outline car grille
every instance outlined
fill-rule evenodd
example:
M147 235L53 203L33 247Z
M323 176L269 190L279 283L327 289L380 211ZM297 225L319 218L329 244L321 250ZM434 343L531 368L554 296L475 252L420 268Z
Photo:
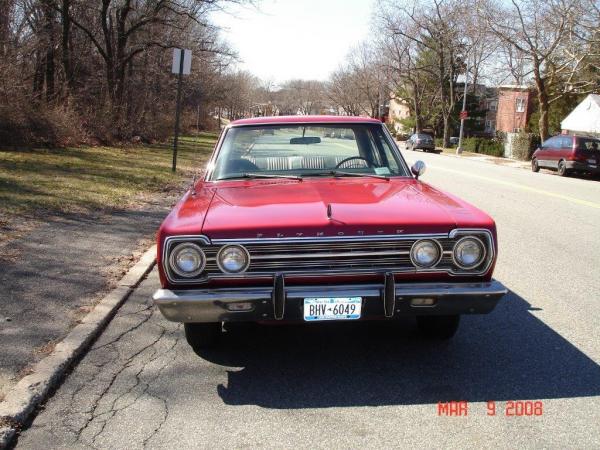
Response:
M167 238L163 251L163 266L170 281L177 284L187 284L201 282L211 278L271 277L279 273L312 276L326 274L405 273L429 271L440 272L449 272L456 275L472 275L485 273L494 259L491 235L487 230L463 230L449 235L395 236L343 238L332 238L264 240L258 239L242 240L217 240L210 242L208 238L201 236L176 236ZM206 258L206 264L203 272L197 278L180 278L171 271L168 264L168 256L172 248L182 242L194 242L202 248ZM486 257L479 266L468 270L461 269L453 262L452 251L455 243L465 235L478 236L486 247ZM217 254L222 247L229 244L243 245L250 255L251 262L246 271L240 274L223 273L217 263ZM433 268L427 269L417 267L411 262L410 251L414 243L421 239L434 239L442 246L442 258Z
M414 269L410 256L410 249L417 239L400 241L396 240L314 243L316 242L302 242L269 244L244 244L251 257L251 263L246 273L285 272L290 273L304 273L314 271L320 272L325 271L372 271L392 270L397 271ZM221 273L216 262L216 255L220 246L215 248L204 248L207 259L206 272L211 273ZM438 240L445 252L450 252L456 240L450 239ZM438 266L449 267L452 263L451 253L445 253Z

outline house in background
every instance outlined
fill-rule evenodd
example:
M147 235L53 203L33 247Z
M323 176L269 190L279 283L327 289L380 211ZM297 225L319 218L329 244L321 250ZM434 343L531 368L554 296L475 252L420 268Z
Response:
M533 95L532 88L528 86L518 85L504 85L498 87L498 99L496 115L496 131L517 133L525 129L532 112L533 100Z
M407 102L392 96L389 101L386 123L392 125L394 129L397 133L412 133L412 129L406 129L398 120L403 119L410 117L410 109Z
M487 88L485 96L482 101L483 105L483 108L486 112L485 117L485 121L484 132L489 135L495 135L496 131L497 116L498 106L498 93L497 89L493 88Z
M563 134L572 134L576 133L594 135L600 136L600 95L596 94L590 94L561 122L561 126Z

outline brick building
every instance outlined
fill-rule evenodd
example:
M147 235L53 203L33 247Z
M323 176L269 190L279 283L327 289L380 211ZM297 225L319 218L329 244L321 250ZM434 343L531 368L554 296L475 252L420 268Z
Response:
M519 132L525 128L532 112L533 96L532 90L530 86L508 85L498 87L498 106L496 114L496 131L509 132Z

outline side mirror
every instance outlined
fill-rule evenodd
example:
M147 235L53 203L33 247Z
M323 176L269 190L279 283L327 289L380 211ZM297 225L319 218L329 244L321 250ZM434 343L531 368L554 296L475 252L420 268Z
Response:
M411 171L415 176L417 180L422 174L424 174L426 170L426 166L424 162L420 160L417 160L411 168Z

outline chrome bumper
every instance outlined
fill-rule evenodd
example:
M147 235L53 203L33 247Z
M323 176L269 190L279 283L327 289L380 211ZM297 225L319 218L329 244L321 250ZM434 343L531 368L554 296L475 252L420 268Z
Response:
M370 284L319 286L285 286L283 275L276 276L273 287L255 287L212 289L172 290L160 289L155 292L153 299L163 315L170 321L181 322L258 321L282 320L303 321L303 299L311 297L362 297L362 319L392 318L397 316L416 315L482 314L491 312L502 297L507 293L507 289L497 281L474 283L396 283L392 275L387 273L382 284ZM434 300L433 306L412 306L412 299L426 299ZM247 303L248 310L243 311L234 310L238 303Z

